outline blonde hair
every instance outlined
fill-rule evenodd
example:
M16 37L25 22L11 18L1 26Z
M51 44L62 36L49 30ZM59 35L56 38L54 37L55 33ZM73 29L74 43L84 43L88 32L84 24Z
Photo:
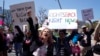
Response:
M41 32L40 36L42 36L43 31L46 29L49 31L49 36L47 40L48 45L49 44L52 44L53 42L52 36L53 38L52 33L52 31L48 28L44 28Z

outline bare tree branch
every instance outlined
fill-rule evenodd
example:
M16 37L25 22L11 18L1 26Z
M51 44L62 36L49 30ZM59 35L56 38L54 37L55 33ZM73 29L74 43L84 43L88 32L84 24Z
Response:
M40 8L38 17L40 21L41 24L44 22L47 16L47 10L44 8Z

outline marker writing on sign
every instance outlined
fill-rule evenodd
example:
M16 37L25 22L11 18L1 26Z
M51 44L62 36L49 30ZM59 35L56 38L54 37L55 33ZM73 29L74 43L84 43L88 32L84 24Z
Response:
M48 20L50 21L48 22L55 23L61 23L61 20L63 19L59 18L53 18Z
M65 23L66 22L70 24L73 22L76 22L76 19L70 19L72 18L68 19L65 19Z
M49 13L49 17L75 17L76 16L75 12L60 12L58 13L54 12L50 14Z

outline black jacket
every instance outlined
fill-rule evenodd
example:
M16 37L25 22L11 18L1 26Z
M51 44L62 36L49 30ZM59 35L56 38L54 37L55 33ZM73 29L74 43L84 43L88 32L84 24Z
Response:
M13 42L16 43L22 43L23 41L24 35L19 26L17 25L16 24L15 29L19 32L15 34L14 37Z
M32 18L30 16L27 20L27 21L29 25L29 30L31 31L32 43L33 45L34 41L38 47L42 46L43 44L39 39L38 28L38 24L35 24L34 26ZM36 50L31 51L34 52ZM33 49L34 49L34 48L33 47Z
M80 42L83 47L86 47L91 46L91 35L94 31L94 29L90 29L90 31L84 33L81 37L81 41ZM87 39L85 40L83 39L84 37L85 34L87 37ZM87 41L87 43L84 42Z

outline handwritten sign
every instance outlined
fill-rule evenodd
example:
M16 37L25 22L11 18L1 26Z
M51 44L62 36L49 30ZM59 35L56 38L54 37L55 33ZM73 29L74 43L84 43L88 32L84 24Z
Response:
M76 23L77 19L77 14L76 9L58 9L54 10L49 10L48 19L49 25L47 26L51 29L77 29L77 21Z
M89 20L94 19L93 13L93 9L92 8L90 9L86 9L82 10L82 16L83 20Z
M36 23L38 22L36 21L35 20L35 6L33 1L31 2L27 2L13 5L10 6L11 14L15 24L20 24L18 25L23 24L25 24L28 17L27 15L27 11L30 10L32 13L32 18L35 24Z

